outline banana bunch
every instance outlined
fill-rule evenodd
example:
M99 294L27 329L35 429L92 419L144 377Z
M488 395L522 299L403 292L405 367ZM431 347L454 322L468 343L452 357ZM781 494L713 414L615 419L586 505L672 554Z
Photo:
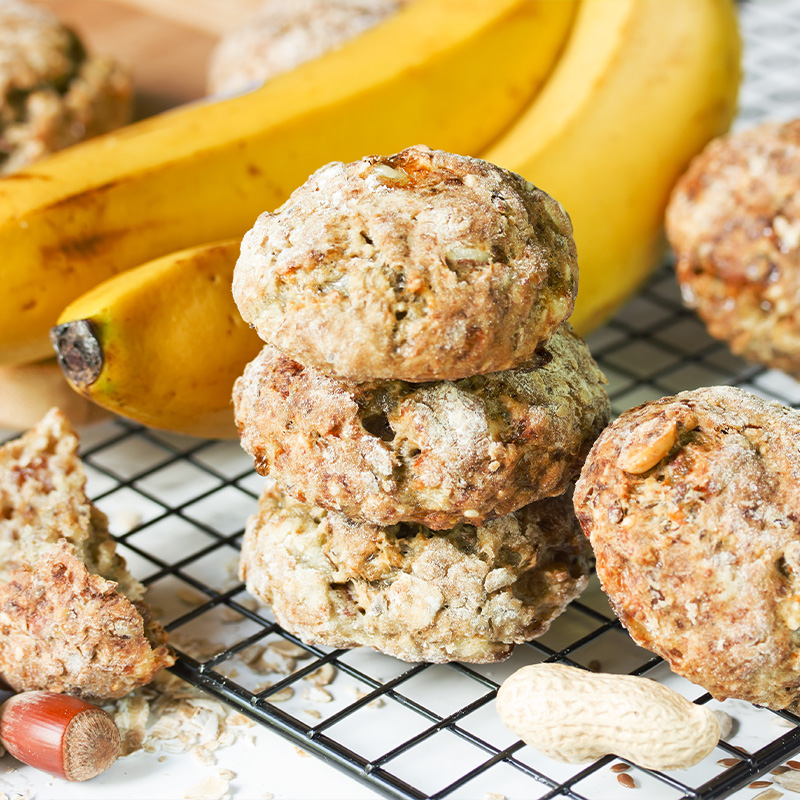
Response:
M189 104L71 148L0 181L0 341L0 364L31 362L51 354L47 332L66 304L101 281L161 255L206 242L244 235L262 211L279 205L314 169L331 160L351 161L369 152L393 152L418 141L455 152L474 153L484 148L520 114L550 72L565 41L576 8L571 0L419 0L345 45L272 80L252 92L227 99Z
M481 157L519 173L560 201L572 219L579 263L579 292L571 324L582 335L607 319L642 283L664 254L663 219L670 191L691 160L711 139L726 132L734 118L741 75L741 43L733 2L721 0L582 0L568 44L544 89L514 126Z
M278 205L309 173L330 159L352 160L370 152L389 153L415 143L476 155L520 173L558 199L573 219L580 266L580 290L573 323L583 334L604 320L642 283L662 255L662 217L672 185L704 143L727 130L734 116L740 76L741 44L732 0L449 0L418 0L391 19L340 49L241 97L173 112L56 156L15 180L0 181L0 264L6 309L0 316L0 364L40 357L49 326L68 302L113 273L122 272L66 306L53 337L62 366L73 387L105 407L153 426L206 436L231 434L230 385L259 347L254 335L238 330L228 280L211 281L192 265L215 251L219 275L233 267L237 250L232 242L169 253L207 240L241 236L260 212ZM170 282L180 290L162 291L157 281ZM221 358L208 358L226 341Z

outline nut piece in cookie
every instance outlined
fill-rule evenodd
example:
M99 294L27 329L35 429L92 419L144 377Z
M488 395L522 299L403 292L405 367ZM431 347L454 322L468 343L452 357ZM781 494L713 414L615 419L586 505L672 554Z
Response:
M340 512L354 519L385 526L406 520L439 530L463 522L478 525L540 499L563 493L578 474L592 444L608 422L610 411L603 377L584 342L565 323L526 367L467 378L454 382L351 381L333 378L300 364L267 344L234 386L234 405L243 447L254 457L258 472L271 475L296 499Z
M383 528L350 520L342 515L298 503L276 488L268 485L261 497L257 514L247 522L239 571L250 592L270 605L281 625L307 642L335 647L369 646L406 661L442 661L493 662L509 656L514 645L540 635L586 585L591 551L572 512L570 495L547 499L481 526L461 525L439 533L417 525L401 524Z
M677 257L677 274L686 304L696 309L713 336L729 343L732 351L752 361L800 375L800 119L783 123L767 123L714 140L695 160L675 188L667 211L666 226L669 239Z
M107 59L88 55L76 34L68 28L48 9L18 0L1 0L0 5L0 175L14 172L46 155L83 140L126 124L131 118L132 88L130 76L119 64Z
M737 388L720 386L689 391L627 410L600 435L585 463L574 494L575 511L595 551L598 576L617 614L636 642L663 657L675 671L722 699L732 696L774 709L797 708L800 692L797 664L800 657L800 454L800 413Z
M485 161L414 146L390 157L371 156L349 164L332 163L318 170L275 212L262 214L243 239L241 255L234 271L233 294L242 315L264 339L294 359L327 374L357 380L385 378L416 382L460 378L524 365L572 312L577 286L577 261L570 220L558 202L519 176Z
M61 412L53 408L30 432L0 447L0 677L17 691L47 689L97 700L119 697L150 681L160 669L173 663L163 628L150 618L150 612L143 600L144 587L130 575L108 531L106 515L92 505L85 493L86 476L78 455L78 438Z
M223 36L210 56L207 85L210 93L235 92L264 82L340 46L395 13L411 0L264 0L256 12L241 25Z

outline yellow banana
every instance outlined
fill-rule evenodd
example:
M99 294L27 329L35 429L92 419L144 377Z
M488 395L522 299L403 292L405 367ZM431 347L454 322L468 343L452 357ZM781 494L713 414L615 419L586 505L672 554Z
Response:
M419 0L340 48L276 78L251 93L168 112L67 150L0 182L0 363L30 362L48 354L47 333L65 304L109 276L161 255L201 242L243 235L260 213L277 205L314 170L329 160L350 161L372 152L391 153L418 142L457 152L478 153L518 116L551 71L569 31L576 5L573 0Z
M233 383L264 344L241 318L230 293L233 269L239 250L239 240L233 240L191 248L157 259L109 279L78 298L63 311L51 335L62 370L73 388L104 408L147 425L181 433L212 438L234 438L236 434L231 398Z
M560 201L572 218L580 268L579 291L572 323L583 334L603 321L637 289L663 253L662 221L670 190L691 159L709 140L727 130L735 113L740 74L741 44L732 0L582 0L566 49L546 85L522 117L494 146L483 152L481 157L519 173Z

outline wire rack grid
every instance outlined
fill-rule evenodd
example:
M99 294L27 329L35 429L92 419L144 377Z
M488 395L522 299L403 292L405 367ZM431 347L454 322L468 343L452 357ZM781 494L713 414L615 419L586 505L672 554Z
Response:
M339 650L305 645L276 624L267 607L255 605L237 578L238 551L245 521L254 510L264 482L236 443L186 439L116 419L81 431L91 497L110 517L111 529L134 574L148 585L148 598L180 655L173 672L391 798L568 798L590 800L619 797L621 789L608 757L584 766L562 765L532 751L501 725L493 705L499 683L521 666L546 659L607 671L644 675L671 686L692 700L727 711L737 724L710 757L689 770L661 773L633 767L627 772L651 799L727 797L800 750L800 719L732 700L719 703L697 687L671 673L666 664L632 642L613 615L596 579L541 638L516 648L510 660L495 665L407 664L367 649ZM722 383L735 384L795 407L800 404L800 385L784 374L747 365L710 337L695 316L683 307L670 263L665 263L645 289L609 323L589 338L590 347L608 378L613 412L681 390ZM800 113L800 2L796 0L751 0L739 6L745 41L745 75L738 127L768 118L787 119ZM274 664L254 670L255 656L274 651L283 655Z

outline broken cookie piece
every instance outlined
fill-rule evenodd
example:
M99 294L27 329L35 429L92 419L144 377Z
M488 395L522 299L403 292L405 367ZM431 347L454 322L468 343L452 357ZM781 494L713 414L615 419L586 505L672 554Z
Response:
M162 626L150 619L149 609L143 601L144 588L128 571L108 531L106 516L90 502L85 491L86 477L79 455L79 439L62 413L54 408L34 428L0 448L0 677L18 691L44 689L64 692L97 701L121 696L150 681L160 669L174 663Z

